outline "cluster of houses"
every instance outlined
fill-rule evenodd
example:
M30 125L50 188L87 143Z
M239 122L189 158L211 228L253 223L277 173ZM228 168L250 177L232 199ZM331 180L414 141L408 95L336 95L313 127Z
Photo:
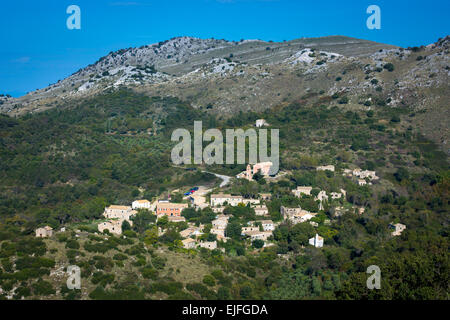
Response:
M103 215L106 220L98 223L98 231L103 232L107 229L111 234L122 235L122 225L125 220L132 226L133 224L132 217L137 214L138 210L145 209L156 213L157 218L166 217L171 222L183 222L187 221L182 215L183 210L190 206L186 203L173 203L166 200L159 200L152 203L145 199L132 201L131 206L117 205L111 205L105 208ZM217 240L226 242L228 238L226 232L230 216L223 213L226 206L250 205L254 210L256 216L262 219L269 216L269 211L264 201L271 200L271 194L261 193L258 198L245 198L241 196L220 193L210 195L210 204L202 202L202 208L209 205L217 216L212 222L212 226L208 233L216 235ZM199 241L204 233L204 225L197 226L188 222L188 227L180 232L183 247L187 249L204 248L212 250L217 248L217 241ZM250 221L247 226L242 227L241 235L248 237L251 241L260 240L264 241L264 246L270 245L267 241L277 225L271 219ZM315 221L309 221L319 213L311 212L298 207L292 208L281 206L281 214L284 221L288 220L294 224L308 222L314 226L319 226ZM273 162L261 162L253 165L248 164L246 170L236 176L252 182L254 174L258 172L264 177L268 176ZM356 177L359 185L363 185L379 178L374 171L358 169L344 169L343 175L349 177ZM346 192L343 188L338 192L327 193L324 189L314 193L314 199L319 202L319 210L324 210L324 201L346 198ZM312 196L313 186L299 186L291 192L300 199L303 195ZM36 237L51 237L53 233L53 228L46 226L36 229ZM317 233L313 238L309 239L309 244L318 248L323 247L324 239ZM399 236L407 226L397 223L388 225L393 229L392 236ZM334 164L315 167L319 171L335 171ZM257 119L256 128L268 125L264 119ZM335 215L340 215L346 210L342 207L335 207ZM357 208L360 215L364 212L364 208ZM199 204L193 203L194 207L198 208ZM329 224L330 220L324 221Z
M355 177L359 186L370 185L371 185L373 180L377 180L380 178L376 175L376 171L364 170L359 169L361 168L357 168L352 170L350 169L344 169L343 174L343 176L349 177L350 178Z
M169 221L174 222L178 222L187 221L181 215L182 210L188 207L188 204L184 203L172 203L163 200L152 204L150 201L144 199L133 201L132 206L115 205L111 205L105 208L103 215L107 220L98 224L98 228L99 232L104 232L105 230L118 235L122 234L122 225L125 220L132 226L133 222L131 218L136 214L138 209L143 209L155 211L158 219L163 216L167 216Z
M327 191L321 190L320 190L318 194L313 198L317 201L319 201L319 210L323 210L324 209L323 204L324 201L328 201L330 197L333 201L335 199L339 199L344 198L344 200L346 196L346 192L344 189L340 189L340 192L331 192L329 197L326 192ZM301 198L303 194L304 195L311 196L311 192L313 188L314 187L308 186L299 186L295 189L290 191L295 195L295 196Z
M271 220L263 220L259 221L254 221L248 222L248 226L242 228L241 233L242 235L247 236L249 237L251 241L259 240L266 241L272 235L274 230L275 230L275 225L273 221ZM266 242L264 245L267 246Z
M379 178L376 174L376 172L374 171L367 170L363 170L359 168L354 168L356 169L344 169L342 175L350 178L355 177L357 182L359 186L370 185L371 185L373 180L378 180ZM317 172L318 171L324 171L328 170L334 172L335 172L335 166L333 165L323 165L325 166L320 166L316 167Z
M210 198L210 204L213 211L217 213L222 213L226 206L226 205L235 206L240 204L245 205L250 205L254 210L256 216L264 217L270 215L266 205L261 203L261 201L271 200L271 194L264 193L259 194L259 199L247 199L241 196L234 196L230 194L212 194ZM248 227L242 227L242 235L249 237L251 241L257 240L257 239L265 241L271 236L275 226L272 220L262 220L258 221L250 222ZM217 235L217 239L225 241L228 239L224 233L228 223L229 216L220 214L212 222L212 228L209 232ZM257 222L261 224L261 231L258 225L256 226Z

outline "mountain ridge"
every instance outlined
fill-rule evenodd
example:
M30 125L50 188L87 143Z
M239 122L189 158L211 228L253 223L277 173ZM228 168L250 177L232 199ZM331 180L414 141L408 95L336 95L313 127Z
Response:
M439 39L436 43L420 47L404 48L343 36L329 36L317 38L303 38L282 42L270 42L259 40L248 40L234 41L180 37L136 48L121 49L110 53L61 81L48 87L34 91L20 98L0 98L0 112L15 116L32 112L40 112L48 109L75 102L80 98L92 96L108 90L127 87L149 96L172 96L188 102L195 108L227 117L238 111L259 111L299 100L314 93L330 97L337 95L345 96L348 101L338 105L351 109L372 109L379 103L394 107L410 108L412 113L417 113L412 125L417 126L427 136L442 146L448 154L447 142L449 138L448 125L448 113L449 87L449 36Z

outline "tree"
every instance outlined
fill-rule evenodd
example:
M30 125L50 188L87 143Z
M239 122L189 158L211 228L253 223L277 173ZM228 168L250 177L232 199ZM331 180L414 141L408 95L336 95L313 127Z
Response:
M207 285L208 286L214 286L215 284L215 280L213 276L211 275L205 275L203 278L203 283Z
M228 223L228 224L226 228L226 236L234 239L239 240L241 236L241 225L236 221L235 221Z
M168 226L169 222L168 217L166 216L162 216L162 217L158 219L157 224L157 226L162 227L160 228L164 229Z
M217 299L220 300L226 300L230 299L230 293L228 288L222 286L222 287L219 288L217 294Z
M313 226L309 223L308 222L304 223L299 223L293 226L290 231L289 234L289 242L294 241L302 245L307 245L309 242L309 238L313 237L315 235L315 231Z
M264 245L264 241L259 239L257 239L253 241L252 244L254 248L259 249L263 247Z
M124 231L131 230L131 226L129 222L126 220L125 219L122 223L122 232Z
M131 196L134 198L138 197L140 193L140 191L136 188L137 189L133 189L131 193Z
M390 72L394 71L394 65L392 63L388 63L384 65L383 68L389 71Z
M152 226L151 228L146 230L145 233L144 239L144 243L148 245L151 245L157 242L158 240L158 229L156 226Z
M399 116L398 115L394 115L391 119L391 122L396 123L400 122L401 120Z
M409 179L409 173L407 169L403 167L402 167L397 170L397 171L394 175L397 181L401 182L401 181Z

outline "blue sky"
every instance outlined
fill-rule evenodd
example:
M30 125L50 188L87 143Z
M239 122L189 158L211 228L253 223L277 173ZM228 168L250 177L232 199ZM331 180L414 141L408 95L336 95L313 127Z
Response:
M0 92L18 96L62 79L110 52L119 49L154 43L177 36L190 36L231 40L256 39L279 41L305 37L344 35L407 47L435 42L438 38L450 34L450 0L430 0L426 1L410 0L386 1L366 0L309 0L194 0L176 1L136 0L132 1L120 0L50 0L30 1L20 0L4 1L0 4ZM381 8L381 30L369 30L366 26L366 8L373 3ZM81 8L81 30L70 30L66 28L67 7L74 4Z

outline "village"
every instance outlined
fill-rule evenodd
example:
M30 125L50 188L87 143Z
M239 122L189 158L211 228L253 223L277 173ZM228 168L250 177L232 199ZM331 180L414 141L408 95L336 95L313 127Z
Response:
M272 199L272 193L260 193L254 198L246 198L241 195L235 195L228 193L214 193L201 187L194 187L184 194L183 202L171 202L170 196L166 199L156 199L152 202L146 199L139 199L132 201L131 206L111 204L104 209L103 218L97 225L98 233L107 233L119 236L123 234L124 223L133 226L133 219L139 211L145 210L156 216L155 226L160 219L166 219L169 224L184 225L179 232L182 247L186 249L204 248L211 250L217 249L224 250L220 243L225 243L230 239L227 229L230 220L233 216L226 213L226 207L247 207L253 210L255 219L240 225L241 235L246 244L255 248L262 248L273 246L273 232L282 223L298 224L307 223L316 228L321 224L329 226L333 220L323 214L325 206L333 203L334 219L345 213L351 211L362 216L365 211L365 207L349 206L346 200L347 192L343 188L336 192L328 192L308 186L298 186L290 192L297 198L310 197L318 204L318 211L314 212L305 209L299 206L290 207L282 205L279 210L281 215L281 220L274 222L270 217L268 205ZM359 186L368 186L380 179L374 171L356 169L342 169L342 176L352 179ZM246 165L246 170L236 175L236 179L242 179L253 181L256 174L269 179L271 161ZM209 207L216 216L209 224L188 222L183 215L183 211L189 208L201 210ZM309 239L309 245L319 248L324 247L324 239L318 230L315 235ZM52 237L53 229L47 225L36 230L36 237ZM390 223L388 227L392 229L391 236L398 236L406 229L406 225ZM336 172L334 164L315 167L317 171ZM159 225L158 229L158 236L162 236L167 231ZM259 119L256 125L262 125ZM60 231L65 231L64 226Z

